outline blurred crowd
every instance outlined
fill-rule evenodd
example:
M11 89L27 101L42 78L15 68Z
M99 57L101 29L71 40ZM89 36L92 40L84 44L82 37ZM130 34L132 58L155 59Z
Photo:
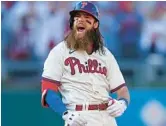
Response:
M49 51L61 41L67 33L69 29L69 11L72 10L76 2L67 2L63 1L59 2L55 1L45 2L24 2L2 1L2 5L1 12L2 17L1 19L2 25L1 29L2 35L2 53L4 58L8 58L14 60L45 59ZM105 45L109 48L115 56L131 58L136 58L140 57L145 56L150 53L158 53L166 55L166 2L152 1L154 2L139 2L125 1L121 2L116 1L110 2L112 1L98 1L94 3L96 3L99 8L100 14L100 29L105 41Z
M21 1L1 1L1 42L2 58L3 72L5 69L6 61L44 61L48 54L51 49L64 39L69 30L69 13L74 7L77 2L69 1L51 1L47 2ZM133 60L142 58L147 60L147 66L155 64L163 64L163 57L166 57L166 2L152 1L146 1L148 2L140 1L95 1L94 3L98 6L100 13L100 30L104 39L106 47L114 54L116 58L125 59L133 59ZM146 67L149 73L154 73L152 71L153 67ZM152 75L151 78L155 78Z

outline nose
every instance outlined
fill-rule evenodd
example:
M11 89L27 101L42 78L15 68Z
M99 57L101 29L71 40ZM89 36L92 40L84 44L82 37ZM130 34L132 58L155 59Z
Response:
M79 18L78 16L78 22L84 22L85 20L84 16L80 16Z

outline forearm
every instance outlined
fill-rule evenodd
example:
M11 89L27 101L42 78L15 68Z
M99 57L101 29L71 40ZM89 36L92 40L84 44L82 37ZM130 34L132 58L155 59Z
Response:
M130 96L127 86L125 86L123 87L117 91L118 100L119 99L126 99L129 105L130 101Z
M41 89L42 93L42 97L41 101L43 106L45 107L49 107L50 108L55 112L62 116L63 112L66 111L66 108L62 101L61 97L60 97L58 89L60 84L58 81L48 80L50 79L44 78L42 80Z
M46 102L51 109L55 112L62 116L65 111L67 110L60 97L57 93L59 92L55 92L51 90L48 90L46 96L45 101L46 99Z

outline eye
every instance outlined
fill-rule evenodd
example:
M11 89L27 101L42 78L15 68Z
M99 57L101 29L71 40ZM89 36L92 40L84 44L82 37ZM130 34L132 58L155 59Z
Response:
M78 20L79 16L75 16L74 19L74 20Z

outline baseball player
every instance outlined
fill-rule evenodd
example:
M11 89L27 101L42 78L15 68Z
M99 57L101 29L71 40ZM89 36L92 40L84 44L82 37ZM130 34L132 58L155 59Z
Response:
M124 112L129 104L130 100L129 92L124 79L117 63L114 57L110 51L105 47L104 48L102 37L99 30L99 18L98 20L99 13L98 9L93 3L89 2L78 2L75 7L70 13L70 26L71 30L64 40L51 50L45 62L42 77L42 102L43 106L50 108L61 115L65 122L65 126L117 126L115 118L121 116ZM113 93L113 92L117 93L117 99L114 99L109 96L110 92ZM61 98L59 95L60 92Z

